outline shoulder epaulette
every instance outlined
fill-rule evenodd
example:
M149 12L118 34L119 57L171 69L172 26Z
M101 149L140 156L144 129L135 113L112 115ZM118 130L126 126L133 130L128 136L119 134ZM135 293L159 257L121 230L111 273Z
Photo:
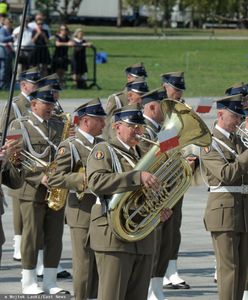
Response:
M27 114L26 116L22 116L19 118L17 119L21 122L28 121L29 120L29 116Z

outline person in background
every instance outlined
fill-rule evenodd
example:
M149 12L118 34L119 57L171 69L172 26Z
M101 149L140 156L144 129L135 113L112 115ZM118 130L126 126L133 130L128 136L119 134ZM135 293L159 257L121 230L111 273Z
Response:
M35 46L33 51L32 54L31 62L32 66L37 66L41 69L40 70L42 77L46 76L48 73L48 66L51 62L50 55L48 47L49 37L49 33L43 26L43 19L41 18L37 19L35 27L32 32L32 42L33 42Z
M79 88L87 88L87 83L86 85L88 66L87 68L86 53L86 48L92 46L92 44L84 39L84 34L82 28L77 28L74 33L72 41L74 42L74 48L72 58L72 73L73 73L72 77L76 87Z
M12 35L13 27L13 23L11 19L9 18L5 18L3 24L3 25L0 29L0 43L2 43L1 47L0 48L0 57L1 61L0 72L0 88L8 88L10 85L12 74L12 63L14 54L13 47L13 42L14 40Z
M35 19L32 21L28 23L29 29L30 27L33 31L36 28L37 24L37 22L41 21L42 23L42 28L47 31L49 39L51 38L51 32L49 27L48 24L45 23L45 18L43 14L44 13L38 12L37 12L35 16Z
M21 47L18 63L17 76L18 79L20 74L20 73L25 70L29 69L31 65L31 56L32 52L34 49L34 44L32 38L32 31L33 31L29 25L28 24L29 20L27 17L25 20L25 24L23 32ZM15 51L17 49L18 37L19 37L20 29L20 25L13 30L14 44ZM20 18L20 23L21 21L21 16Z
M55 36L55 49L52 60L52 72L58 73L57 74L59 78L60 82L60 83L63 87L65 84L65 72L67 71L69 62L68 53L68 47L70 47L74 46L74 42L70 39L68 27L64 24L62 24L59 29L59 31Z
M164 254L166 257L166 259L163 258L163 262L164 266L160 265L160 273L162 268L164 268L164 272L166 272L163 282L163 286L168 289L188 289L191 287L185 281L185 280L180 277L178 273L177 264L178 255L181 242L181 234L180 230L182 219L182 212L183 196L180 201L173 207L173 214L169 221L163 227L163 235L168 237L165 245L164 243ZM177 72L173 72L162 74L161 76L163 87L167 95L167 98L179 101L183 103L186 102L182 99L183 93L186 89L184 76L184 72L179 71Z

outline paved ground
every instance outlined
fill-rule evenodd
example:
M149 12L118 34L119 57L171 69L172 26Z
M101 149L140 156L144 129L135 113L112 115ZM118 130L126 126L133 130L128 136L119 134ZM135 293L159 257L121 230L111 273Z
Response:
M213 281L214 265L214 258L210 235L204 229L202 220L205 204L206 206L207 195L206 188L203 186L195 188L191 188L186 194L184 200L183 211L182 240L178 262L181 276L191 285L191 290L166 290L164 294L170 300L182 300L186 299L207 300L218 300L216 285ZM21 295L15 295L17 298L4 297L6 293L16 294L20 293L21 289L20 287L21 269L20 263L12 261L13 250L12 246L13 242L13 232L11 208L11 201L7 198L9 205L3 218L4 226L7 240L3 248L2 268L0 271L0 300L5 299L23 299ZM61 262L63 267L71 272L71 246L69 232L65 226L63 250ZM64 100L63 105L67 111L71 111L75 107L79 105L79 100L68 101ZM64 288L69 289L72 293L72 280L60 280L59 285ZM214 112L204 117L208 125L212 124L214 117ZM189 100L190 103L195 104L195 100Z

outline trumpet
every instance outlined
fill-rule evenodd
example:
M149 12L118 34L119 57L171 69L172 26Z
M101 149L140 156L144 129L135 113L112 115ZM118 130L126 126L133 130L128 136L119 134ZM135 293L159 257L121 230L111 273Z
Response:
M19 160L19 156L23 157L24 159L20 161L20 163L24 169L28 170L32 172L36 172L38 169L43 168L48 168L49 164L49 163L42 160L36 157L27 151L26 150L22 150L17 154L18 153L14 153L10 159L11 162L15 165L16 165L18 160Z
M237 129L236 134L240 136L242 142L247 149L248 147L248 131L245 126L246 124L246 122L245 122L241 123L241 125L237 126L236 125Z

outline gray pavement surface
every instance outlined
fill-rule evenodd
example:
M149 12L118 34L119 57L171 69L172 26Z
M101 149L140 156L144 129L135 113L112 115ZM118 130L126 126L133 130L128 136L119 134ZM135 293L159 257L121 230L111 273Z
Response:
M182 236L182 240L178 262L179 272L181 276L191 285L191 289L187 290L164 290L164 296L170 300L182 300L186 299L207 300L218 300L216 284L213 282L214 266L214 259L213 250L209 233L205 231L202 220L207 198L206 186L191 187L186 194L184 200L183 209ZM3 247L2 268L0 271L0 300L5 299L33 299L31 298L22 298L20 281L21 277L21 263L12 260L13 252L13 229L12 218L11 201L7 196L8 207L3 217L3 221L6 237L6 242ZM72 271L71 256L71 244L69 231L66 224L63 239L63 249L61 261L62 266L70 272ZM69 101L63 99L62 104L66 111L71 112L75 107L79 106L81 100L73 99ZM59 286L69 290L73 294L72 279L61 279L57 281ZM203 115L203 118L210 127L213 122L216 110L212 110L210 114ZM194 107L199 99L186 99L186 101ZM0 109L4 102L0 101ZM6 294L13 294L7 297ZM50 298L42 298L45 299L52 299Z

